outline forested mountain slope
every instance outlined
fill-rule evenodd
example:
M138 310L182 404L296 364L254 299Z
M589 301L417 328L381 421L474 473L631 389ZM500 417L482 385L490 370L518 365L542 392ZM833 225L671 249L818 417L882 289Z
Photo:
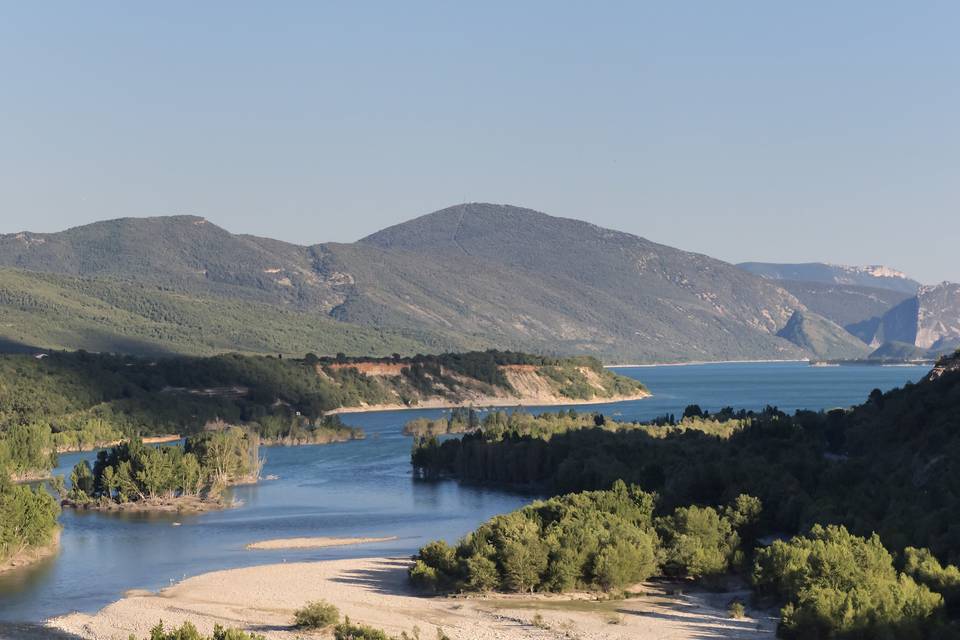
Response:
M144 283L110 277L82 277L0 268L0 347L7 352L68 349L148 355L174 354L211 355L224 352L269 353L341 352L379 356L394 353L436 352L476 345L466 340L443 340L441 336L421 331L395 332L339 322L322 313L253 299L206 294L193 288Z
M554 354L588 354L619 362L770 358L829 357L837 354L813 353L776 335L805 304L775 282L757 277L726 263L585 223L506 205L468 204L455 206L384 230L353 244L328 243L307 247L230 233L201 218L184 216L106 221L53 234L15 233L0 239L0 339L8 348L19 345L139 353L207 354L232 350L257 353L341 352L358 355L498 348Z

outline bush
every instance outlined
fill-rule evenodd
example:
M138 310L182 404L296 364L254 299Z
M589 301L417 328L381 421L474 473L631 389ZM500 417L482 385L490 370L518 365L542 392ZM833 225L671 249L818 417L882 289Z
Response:
M352 625L348 617L344 622L337 625L334 629L334 636L335 640L394 640L383 631L366 625Z
M438 541L422 547L409 574L413 584L428 591L486 591L498 589L515 592L548 591L562 592L579 588L618 589L637 583L661 572L660 557L668 557L676 575L698 576L725 572L737 554L742 555L737 528L750 525L760 514L760 501L743 495L721 513L711 508L682 508L654 523L655 496L619 481L609 490L570 494L535 503L512 513L496 516L462 539L455 548ZM662 529L669 544L662 548L657 528Z
M921 637L921 628L933 622L934 615L943 605L942 597L894 568L892 557L875 535L868 539L852 535L844 527L815 525L808 536L797 536L788 542L778 541L757 553L754 571L754 584L758 591L774 595L787 602L782 610L781 634L788 638L829 638L840 637L863 638L894 637L900 638Z
M257 634L250 634L238 629L224 629L221 625L216 625L212 636L203 636L191 622L184 622L181 627L171 629L167 632L162 621L151 629L149 640L266 640L264 636ZM134 636L130 635L129 640L135 640Z
M304 629L321 629L339 623L340 615L337 607L324 601L315 601L308 603L303 607L295 612L294 617L296 627Z
M745 606L740 602L735 600L730 603L728 610L728 616L732 619L743 619L746 615L746 611Z

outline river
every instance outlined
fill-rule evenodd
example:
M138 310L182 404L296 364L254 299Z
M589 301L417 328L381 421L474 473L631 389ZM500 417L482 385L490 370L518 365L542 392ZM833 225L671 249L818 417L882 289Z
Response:
M214 570L264 563L354 557L410 554L431 538L455 540L492 515L512 510L529 501L533 496L486 488L460 486L454 481L426 482L413 480L409 463L410 439L401 435L402 424L415 417L440 415L443 410L412 410L345 414L346 423L365 429L366 440L330 445L262 449L267 461L263 473L279 478L232 490L242 506L229 510L188 516L92 513L65 511L61 518L63 530L59 555L26 569L0 576L0 637L30 637L30 627L10 623L34 623L72 610L93 612L132 589L159 589L183 578ZM812 367L804 363L728 363L718 364L618 368L618 372L642 380L655 395L645 400L577 408L582 411L599 411L621 420L646 420L665 413L679 414L693 402L710 411L729 406L756 410L770 404L790 412L800 408L827 409L860 403L874 387L886 390L923 377L927 368L870 366ZM388 543L299 551L249 551L244 546L259 540L302 536L332 536L399 537ZM68 474L74 463L94 453L62 455L56 473Z

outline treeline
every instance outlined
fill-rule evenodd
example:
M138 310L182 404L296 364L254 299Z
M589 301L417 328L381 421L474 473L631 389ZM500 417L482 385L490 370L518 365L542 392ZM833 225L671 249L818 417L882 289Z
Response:
M683 434L694 433L694 438L711 435L717 440L728 438L755 418L756 414L725 409L712 416L694 412L677 421L668 415L649 424L615 422L598 413L583 413L570 409L533 415L522 411L490 411L481 420L476 413L466 416L452 414L445 420L416 419L407 424L405 434L417 436L410 458L416 474L422 477L454 476L469 482L526 485L531 485L556 492L604 488L619 478L637 482L621 465L606 469L599 460L597 466L586 470L585 475L600 474L597 478L584 477L568 468L559 474L555 462L565 458L572 448L563 446L567 439L594 441L599 435L588 435L594 430L619 440L676 440L678 456L688 439ZM447 433L466 433L462 438L441 441L435 437Z
M188 438L183 445L157 447L146 445L136 438L107 450L100 451L92 468L87 460L80 461L71 472L71 488L67 495L68 503L74 506L92 505L106 507L154 500L189 497L210 500L218 499L225 487L236 484L257 481L262 465L259 455L259 436L236 427L231 427L223 430L195 435Z
M956 603L960 569L941 566L927 550L909 549L899 567L876 535L867 539L853 535L841 526L815 527L808 534L765 546L758 543L761 501L743 494L722 508L691 505L664 510L655 495L618 481L611 490L570 494L535 503L514 512L492 518L452 547L439 540L421 548L409 573L412 584L432 592L470 591L561 592L577 589L622 590L654 576L714 581L735 571L750 580L759 602L777 602L782 606L781 637L811 640L834 638L890 639L957 638L960 634L946 614Z
M335 356L318 358L308 353L308 359L314 360L322 365L333 364L355 364L368 363L399 364L434 372L442 368L492 385L509 388L509 384L499 367L514 365L527 365L541 367L564 367L569 366L586 367L595 371L603 371L602 363L598 359L587 356L580 356L561 358L509 351L489 350L481 352L450 353L431 355L418 354L414 356L405 357L398 354L381 358L349 357L342 353Z

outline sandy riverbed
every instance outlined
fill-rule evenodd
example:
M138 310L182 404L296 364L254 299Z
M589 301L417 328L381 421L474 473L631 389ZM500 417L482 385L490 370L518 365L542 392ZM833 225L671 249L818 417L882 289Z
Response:
M321 548L386 542L396 540L396 536L388 537L350 537L346 538L324 537L310 537L275 539L255 542L247 545L246 549L257 550L300 549Z
M131 633L144 638L158 619L172 626L191 619L202 631L210 633L215 623L260 632L272 640L291 640L305 635L290 628L294 610L309 601L323 599L335 604L350 620L382 628L393 634L420 628L422 637L434 637L438 626L454 640L513 640L544 639L617 640L634 639L773 638L775 621L768 616L732 621L725 614L727 603L735 594L704 594L668 595L661 589L648 585L648 595L630 600L598 602L539 596L494 596L487 598L419 598L410 591L406 577L408 559L372 558L268 565L210 573L191 578L158 593L133 593L93 615L75 613L52 620L47 624L90 640L126 640Z

